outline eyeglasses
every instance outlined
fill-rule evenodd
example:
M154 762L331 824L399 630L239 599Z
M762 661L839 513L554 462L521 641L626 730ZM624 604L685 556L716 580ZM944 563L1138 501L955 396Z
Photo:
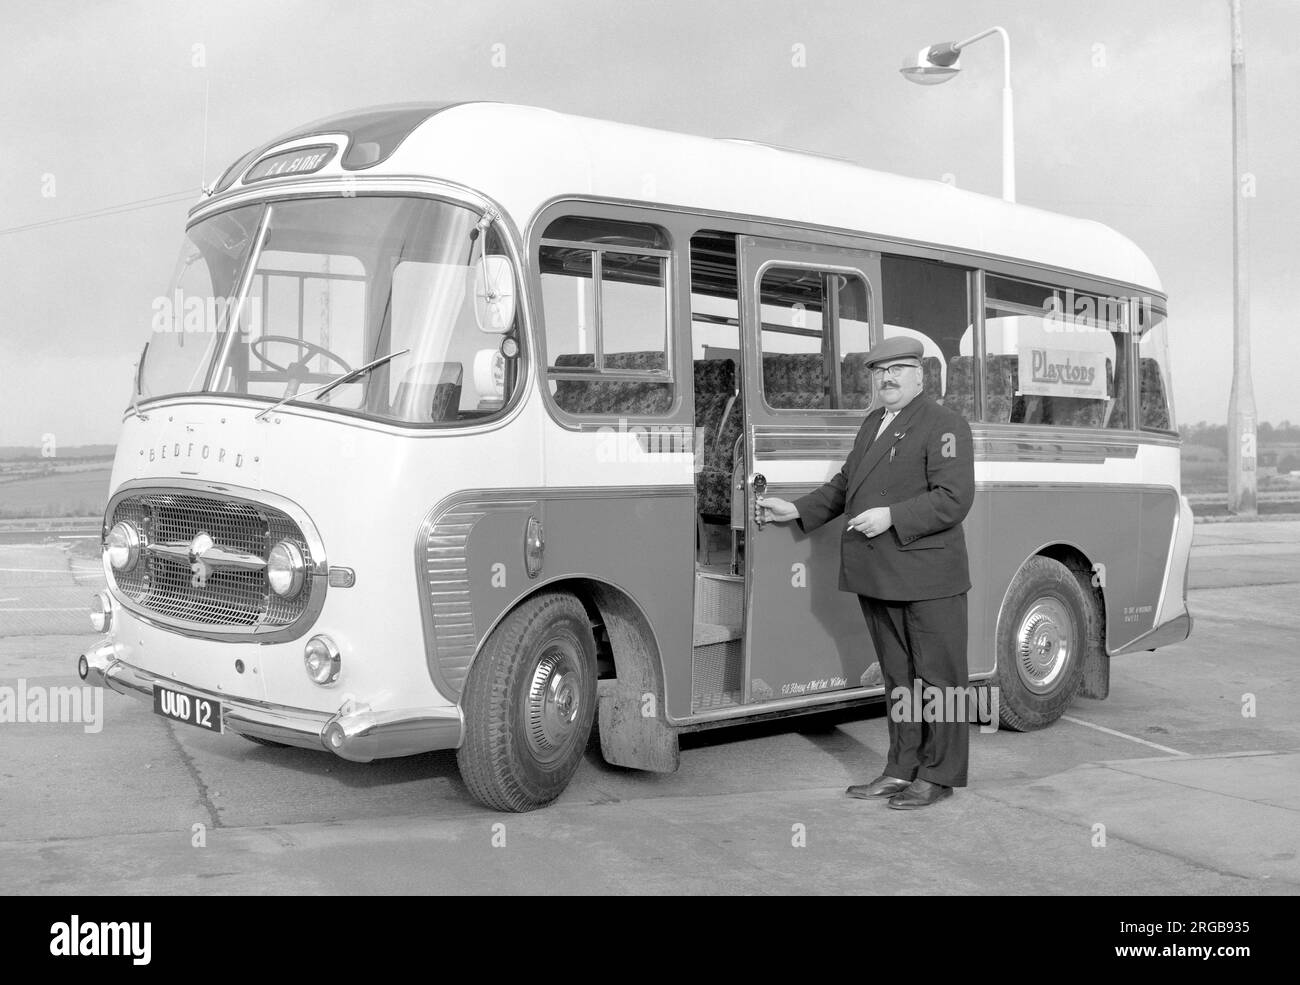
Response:
M873 367L871 371L873 378L880 379L887 375L892 379L896 380L900 379L904 370L912 368L921 369L920 365L915 363L899 363L884 367Z

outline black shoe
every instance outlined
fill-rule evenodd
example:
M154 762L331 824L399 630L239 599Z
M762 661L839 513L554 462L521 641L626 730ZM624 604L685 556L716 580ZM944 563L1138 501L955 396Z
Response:
M901 793L909 787L911 781L887 775L882 775L867 784L854 785L847 788L846 792L849 796L861 799L866 799L891 796Z
M902 792L896 794L889 800L888 805L891 809L906 810L917 809L929 806L952 795L952 787L934 783L918 778Z

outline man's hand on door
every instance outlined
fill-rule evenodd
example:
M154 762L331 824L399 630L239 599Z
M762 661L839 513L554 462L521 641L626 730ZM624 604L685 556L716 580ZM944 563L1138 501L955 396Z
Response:
M799 511L793 503L776 497L762 497L755 500L755 520L760 524L771 522L782 523L799 519Z

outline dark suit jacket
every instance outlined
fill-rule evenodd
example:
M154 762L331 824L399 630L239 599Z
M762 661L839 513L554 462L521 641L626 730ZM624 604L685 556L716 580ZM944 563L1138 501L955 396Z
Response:
M885 600L910 601L959 595L970 589L968 558L961 523L969 511L974 497L973 449L970 428L961 416L920 393L898 414L878 440L875 436L884 413L883 407L870 413L859 431L852 450L841 471L822 486L796 501L801 529L808 532L841 515L852 517L872 507L890 507L893 526L873 539L845 527L841 544L840 590Z

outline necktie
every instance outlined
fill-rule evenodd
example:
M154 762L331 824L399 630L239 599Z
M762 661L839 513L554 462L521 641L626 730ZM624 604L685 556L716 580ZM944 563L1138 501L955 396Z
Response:
M875 438L879 438L893 420L897 413L896 411L886 411L883 417Z

